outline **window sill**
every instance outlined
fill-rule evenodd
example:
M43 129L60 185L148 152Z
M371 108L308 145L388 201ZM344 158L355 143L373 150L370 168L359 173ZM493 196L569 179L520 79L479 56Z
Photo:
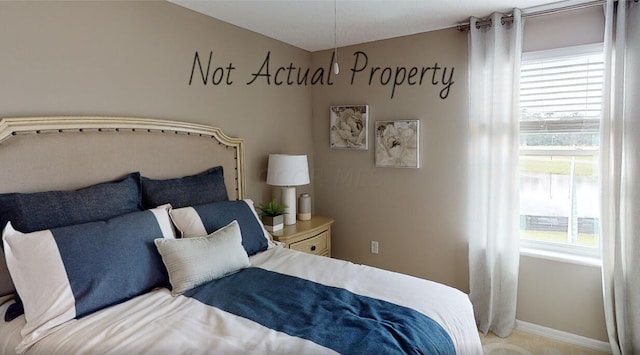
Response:
M520 248L520 255L535 258L580 265L586 266L597 267L602 267L602 261L598 258L591 257L572 255L558 252L546 251L536 249L528 248Z

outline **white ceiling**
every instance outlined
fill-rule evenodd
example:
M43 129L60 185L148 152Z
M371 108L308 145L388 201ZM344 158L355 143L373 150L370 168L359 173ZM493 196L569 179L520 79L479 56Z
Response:
M458 24L467 22L470 16L485 17L495 11L508 12L514 8L529 9L540 6L556 7L589 1L585 0L569 0L565 1L551 0L336 0L337 24L336 40L339 47L452 27ZM334 0L168 0L174 3L234 25L253 31L309 51L315 51L334 47Z

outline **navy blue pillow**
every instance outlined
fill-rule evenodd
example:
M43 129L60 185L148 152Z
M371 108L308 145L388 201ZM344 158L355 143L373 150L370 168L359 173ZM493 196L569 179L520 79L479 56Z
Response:
M129 213L142 210L140 183L140 174L136 172L116 181L101 183L77 190L71 191L54 191L31 193L9 193L0 195L0 228L2 228L10 221L16 230L26 233L102 220Z
M136 172L130 174L119 180L92 185L75 191L54 191L31 193L16 193L0 194L0 231L10 221L15 229L25 233L73 225L102 220L129 213L142 210L140 182L140 174ZM16 302L9 307L5 314L5 321L9 321L24 313L20 298L16 295Z
M166 212L157 215L150 210L123 215L108 220L61 228L51 230L66 270L76 303L76 319L105 307L147 292L156 287L169 287L168 275L154 243L155 238L173 238L171 224Z
M208 234L210 234L236 220L239 224L242 236L242 244L249 256L250 256L267 249L268 243L261 225L251 208L245 201L240 200L238 201L230 201L193 206L200 218Z
M50 313L46 308L36 312L35 318L50 317L54 319L69 317L79 318L105 307L122 302L157 287L169 287L168 275L153 241L158 238L174 238L171 222L165 209L158 209L134 212L103 221L99 221L24 234L10 229L5 234L6 241L20 258L13 257L13 265L20 279L24 280L19 291L23 297L5 313L5 319L14 318L21 313L19 307L26 300L33 302L48 302L52 304L59 302L73 308L73 315L69 316L68 312ZM38 260L52 253L60 254L59 263L38 266L39 269L26 270L22 265L38 265ZM51 293L69 286L73 294L64 296L74 298L65 300L50 298ZM33 281L46 276L50 281L44 286ZM50 242L44 243L37 242L48 238Z
M223 170L223 166L217 166L199 174L178 178L163 180L158 180L142 177L142 199L144 208L152 208L169 203L174 208L178 208L214 202L229 201L224 179Z
M267 249L269 246L264 230L253 209L253 202L248 200L240 200L238 201L228 201L209 203L203 205L191 206L191 208L186 208L172 209L170 213L172 221L181 232L183 237L189 238L201 236L212 233L234 221L238 221L238 225L240 225L240 234L242 234L242 245L249 256ZM205 230L200 230L199 225L203 226ZM201 223L195 223L199 219Z

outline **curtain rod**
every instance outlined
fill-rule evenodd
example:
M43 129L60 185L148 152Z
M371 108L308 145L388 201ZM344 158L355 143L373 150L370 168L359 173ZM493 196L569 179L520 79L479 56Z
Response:
M567 11L577 10L602 5L607 2L603 0L597 0L589 2L561 7L537 11L527 12L527 8L523 10L522 18L528 18L541 16L559 13ZM491 25L491 19L488 18L478 21L476 26L479 28ZM459 31L467 31L471 28L469 23L464 23L456 26ZM506 15L502 17L502 24L510 23L513 22L513 15ZM633 0L637 2L639 0Z

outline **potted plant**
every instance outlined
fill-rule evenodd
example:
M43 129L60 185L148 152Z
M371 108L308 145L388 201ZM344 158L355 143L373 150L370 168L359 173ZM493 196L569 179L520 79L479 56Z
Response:
M284 206L276 201L276 199L272 199L269 203L264 204L257 207L260 211L261 220L267 231L272 232L278 231L284 227Z

